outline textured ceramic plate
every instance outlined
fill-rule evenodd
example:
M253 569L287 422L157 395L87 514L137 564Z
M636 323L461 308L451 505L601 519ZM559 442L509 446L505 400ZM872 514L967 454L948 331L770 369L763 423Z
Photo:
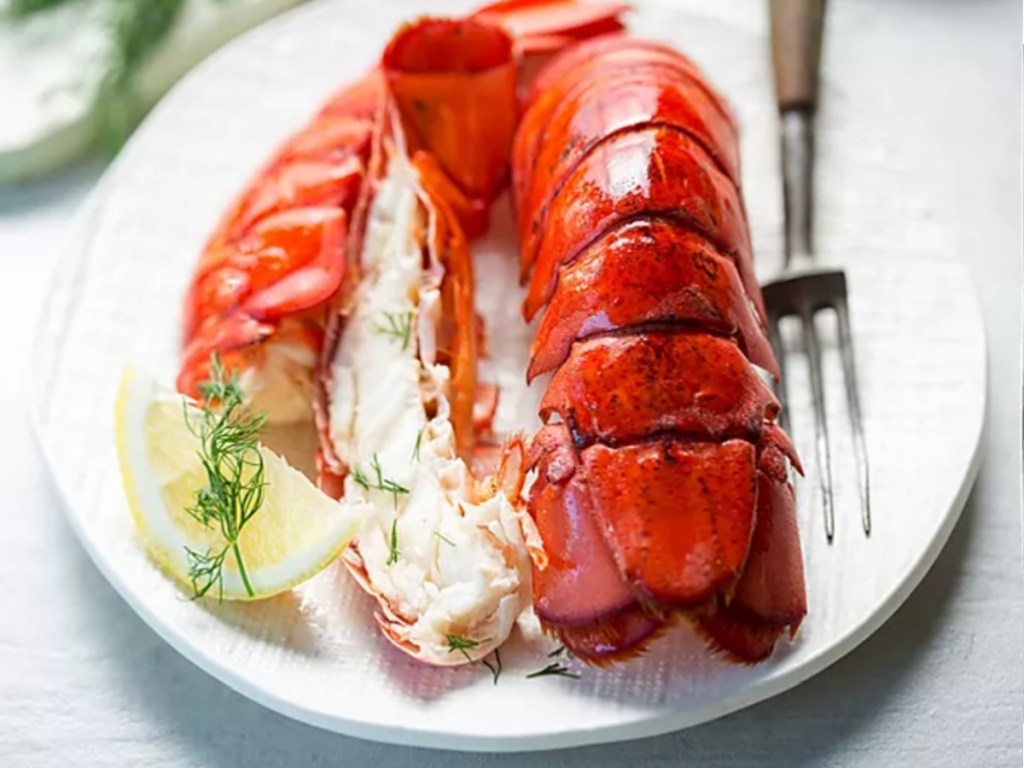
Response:
M759 667L733 666L712 658L684 627L668 635L639 661L611 670L581 669L581 679L524 677L544 665L553 645L526 616L503 651L504 672L498 684L478 665L449 671L421 666L391 648L371 626L371 603L336 566L293 593L251 606L190 603L148 563L137 544L121 489L112 436L112 404L122 365L137 363L170 380L175 369L180 298L204 238L233 194L286 134L300 125L335 86L367 69L397 22L423 11L425 3L404 2L312 4L261 28L216 55L174 90L145 123L87 204L55 284L39 335L34 407L39 434L75 531L102 572L153 629L199 666L250 698L295 719L360 737L435 747L495 750L546 748L644 736L699 723L779 693L826 667L880 627L919 581L942 548L975 476L985 397L985 341L966 267L955 258L941 224L931 217L925 192L886 149L881 127L826 85L819 143L818 239L822 262L847 266L872 472L875 532L864 538L835 350L827 349L828 410L833 425L838 527L835 545L826 545L815 486L806 377L797 349L789 364L794 430L811 473L797 488L809 595L809 614L796 640ZM678 3L697 8L645 6L631 20L640 34L668 40L695 57L734 104L743 128L744 185L759 266L765 276L779 265L781 224L774 114L760 2ZM528 329L520 322L507 204L500 202L494 231L477 250L477 277L504 393L499 419L504 426L533 424L535 395L522 385Z

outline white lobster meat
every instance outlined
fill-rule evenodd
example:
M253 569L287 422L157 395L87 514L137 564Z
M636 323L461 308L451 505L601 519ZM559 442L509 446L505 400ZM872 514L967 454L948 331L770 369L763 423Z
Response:
M530 550L539 549L533 522L513 501L521 486L523 458L519 442L508 445L498 476L478 481L459 454L451 416L451 370L437 359L443 266L429 247L437 210L404 152L394 152L369 211L362 257L362 276L331 367L328 400L330 441L338 458L348 467L342 504L358 508L366 521L344 559L363 587L380 602L376 620L391 641L418 659L437 665L455 665L482 658L506 640L519 614L530 602Z

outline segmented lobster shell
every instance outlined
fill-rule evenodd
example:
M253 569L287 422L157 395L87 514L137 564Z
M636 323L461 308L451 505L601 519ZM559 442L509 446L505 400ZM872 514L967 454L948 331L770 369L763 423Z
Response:
M265 343L273 338L288 342L307 356L306 375L310 381L323 334L326 303L337 293L344 277L351 216L361 193L375 125L375 113L382 94L382 81L375 73L339 91L304 128L287 140L265 167L257 173L222 218L207 243L186 295L182 326L183 352L177 388L196 397L199 383L207 378L211 354L218 353L226 367L241 372L259 368Z
M752 363L777 376L779 371L763 328L762 296L754 275L749 232L742 200L735 123L724 102L690 61L663 45L610 36L583 43L555 58L533 83L513 149L513 182L524 274L531 276L523 310L527 320L544 311L531 351L529 377L553 371L539 408L545 426L534 439L530 459L538 474L528 502L548 555L548 563L533 572L536 615L580 658L596 664L610 663L641 651L681 615L687 617L712 646L734 659L752 663L769 656L781 634L795 632L807 608L789 465L800 466L794 449L775 421L780 407Z

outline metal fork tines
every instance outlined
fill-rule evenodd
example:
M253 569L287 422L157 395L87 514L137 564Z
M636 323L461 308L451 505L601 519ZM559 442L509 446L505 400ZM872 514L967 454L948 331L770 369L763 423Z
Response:
M815 447L822 497L826 535L829 542L833 541L835 526L831 457L826 414L821 345L815 325L815 314L822 309L834 309L837 322L839 349L845 384L861 502L862 527L866 535L870 535L871 519L868 460L856 377L845 273L837 270L816 270L809 272L790 273L764 286L763 291L768 319L769 338L784 373L775 389L783 409L780 420L786 427L785 357L779 326L782 317L795 316L800 319L804 347L808 358L810 383L815 422Z

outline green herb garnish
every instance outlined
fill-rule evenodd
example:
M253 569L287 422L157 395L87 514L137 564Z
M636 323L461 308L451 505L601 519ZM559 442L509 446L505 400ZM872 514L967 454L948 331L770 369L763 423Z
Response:
M422 428L418 431L412 454L412 458L418 462L420 458L420 451L423 435L424 429Z
M378 455L374 453L371 462L371 469L374 475L373 479L369 477L355 464L350 469L350 474L355 482L365 490L379 490L392 494L396 510L398 505L397 499L399 494L409 494L409 489L390 479L384 477Z
M453 547L456 546L454 542L436 530L432 533L439 539Z
M390 531L389 546L389 555L385 565L390 566L397 562L399 556L397 530L397 518L393 519Z
M492 674L494 684L497 685L502 669L502 665L500 657L499 650L495 648L494 653L494 662L493 664L485 658L481 660L482 664L490 670Z
M216 353L211 357L210 378L199 385L201 399L198 420L190 417L188 405L185 412L186 424L201 441L199 455L205 471L207 484L195 492L193 505L185 508L187 513L206 528L217 526L226 543L222 549L199 552L186 547L190 578L195 598L202 598L216 585L219 596L223 597L223 564L230 553L234 558L247 593L254 595L238 545L238 540L244 527L262 505L266 483L263 458L258 448L258 437L266 419L265 414L252 414L244 407L244 395L234 371L228 378Z
M386 323L376 323L372 326L374 331L401 343L401 349L406 350L409 346L411 335L413 313L412 310L400 313L383 312Z
M467 651L476 648L483 642L487 642L489 639L481 641L474 640L450 633L446 635L449 653L459 651L465 656L467 660L472 660Z
M369 490L371 487L370 482L366 477L358 466L359 465L353 465L350 469L349 473L355 482L365 490Z
M575 679L580 679L580 675L570 670L562 664L557 662L548 665L540 670L527 674L525 678L529 679L553 675L567 677Z

